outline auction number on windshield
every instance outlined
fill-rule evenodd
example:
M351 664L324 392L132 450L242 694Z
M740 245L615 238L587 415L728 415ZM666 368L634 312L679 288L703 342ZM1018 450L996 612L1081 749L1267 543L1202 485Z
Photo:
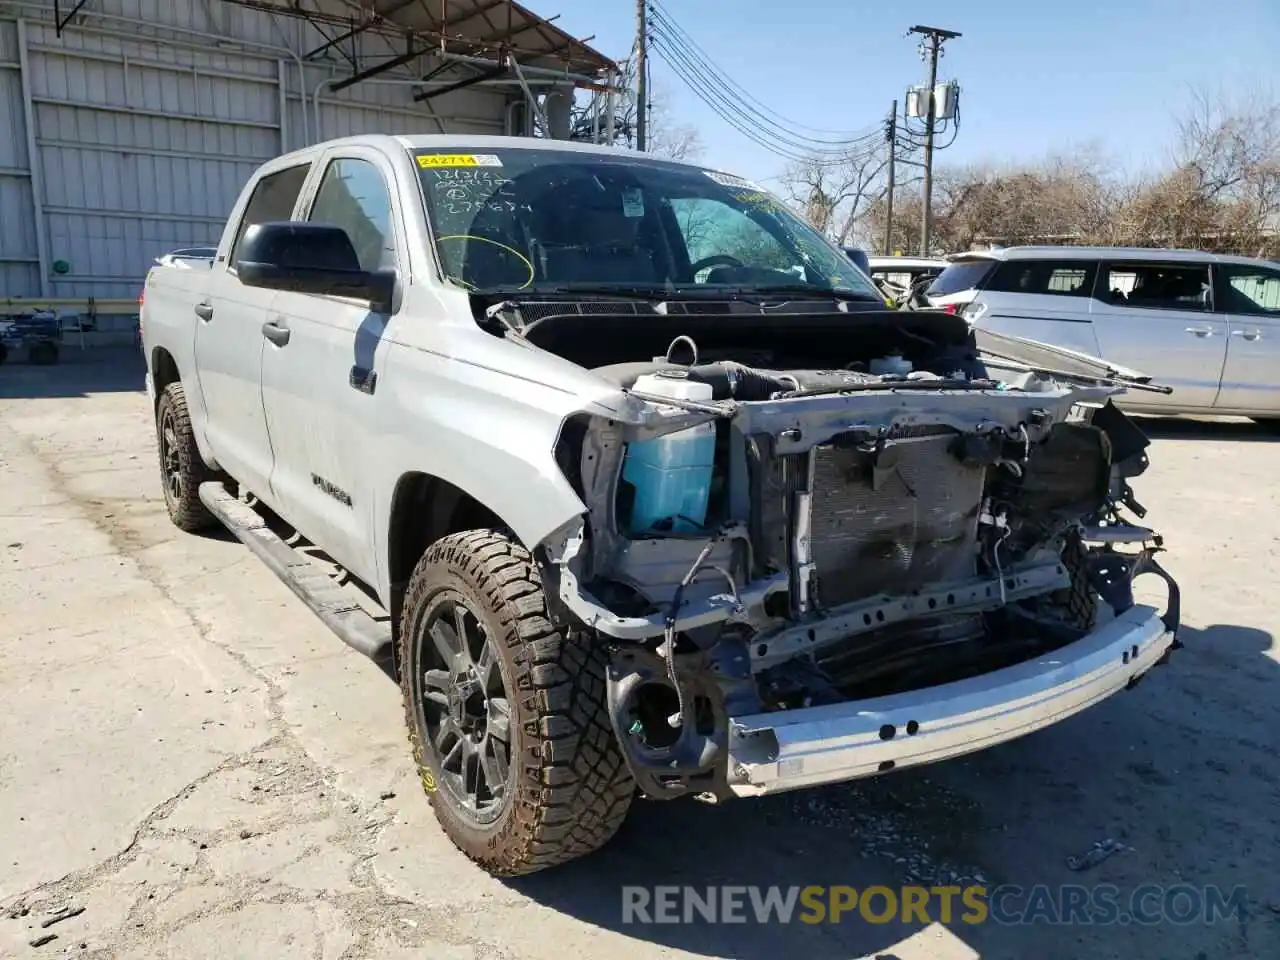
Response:
M416 159L421 169L441 168L501 167L502 163L499 157L495 155L473 154L419 154Z

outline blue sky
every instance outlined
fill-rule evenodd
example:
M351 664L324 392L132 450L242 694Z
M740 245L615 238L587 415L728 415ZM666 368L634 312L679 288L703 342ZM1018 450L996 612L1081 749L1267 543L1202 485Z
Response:
M1073 0L971 0L965 3L918 0L908 5L860 0L665 0L665 9L727 74L779 115L812 128L861 131L883 118L892 100L926 78L915 38L905 38L906 29L916 23L961 31L964 36L948 42L939 77L961 83L963 127L954 146L938 157L939 164L1033 159L1074 144L1097 142L1130 171L1164 161L1173 132L1173 114L1187 102L1194 87L1235 91L1261 86L1280 96L1280 0ZM775 176L786 163L733 130L655 58L653 79L678 119L699 126L706 148L703 161L762 181ZM630 52L636 22L634 0L527 0L543 17L561 13L557 25L580 37L594 34L593 46L618 59Z

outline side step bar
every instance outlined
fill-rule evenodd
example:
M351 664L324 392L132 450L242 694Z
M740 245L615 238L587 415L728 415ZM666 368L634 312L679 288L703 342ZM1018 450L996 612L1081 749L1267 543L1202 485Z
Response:
M335 584L332 579L270 529L260 515L247 505L230 494L220 482L209 481L201 484L198 493L203 504L270 569L342 640L357 651L375 660L382 659L389 653L392 640L391 625L377 620L358 604L351 601L344 588Z

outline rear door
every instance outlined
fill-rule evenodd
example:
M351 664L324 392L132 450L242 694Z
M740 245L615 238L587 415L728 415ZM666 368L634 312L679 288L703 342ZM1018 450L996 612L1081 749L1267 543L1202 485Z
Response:
M1099 266L1097 261L1088 259L1018 259L999 262L986 279L977 301L963 313L978 327L1009 336L1019 337L1064 348L1092 356L1099 356L1099 347L1090 322L1090 300Z
M246 488L270 503L269 484L273 455L261 398L262 329L276 292L242 285L234 267L240 241L248 227L257 223L290 219L310 169L309 162L270 171L259 179L244 206L231 214L240 220L234 232L229 231L214 260L207 295L195 305L196 321L195 352L199 384L208 419L206 433L211 450L221 467Z
M1221 411L1268 416L1280 416L1280 268L1261 264L1247 265L1226 264L1215 267L1219 308L1225 314L1228 328L1226 361L1216 405Z
M292 524L365 582L375 582L372 490L360 482L371 475L368 458L377 455L375 400L387 348L383 337L390 315L371 311L368 304L350 298L281 292L273 303L272 320L288 334L266 343L263 361L263 402L276 456L270 484ZM394 167L379 152L356 146L328 152L319 166L316 186L304 200L300 219L343 227L352 241L363 269L407 269L406 244L396 198Z
M1172 395L1131 391L1117 401L1123 407L1154 412L1198 412L1211 410L1218 395L1227 349L1227 326L1224 316L1214 313L1209 263L1111 260L1102 262L1091 308L1099 356L1150 375L1154 382L1174 388Z

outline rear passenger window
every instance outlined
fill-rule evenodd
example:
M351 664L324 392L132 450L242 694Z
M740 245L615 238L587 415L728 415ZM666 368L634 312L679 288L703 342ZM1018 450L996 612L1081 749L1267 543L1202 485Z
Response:
M926 290L926 295L933 297L951 295L980 287L996 262L984 259L982 260L957 262L944 269Z
M1138 308L1158 309L1204 310L1210 303L1210 279L1208 266L1196 264L1148 264L1120 262L1106 265L1098 288L1098 298L1116 305Z
M1030 261L1017 260L1001 262L986 289L991 291L1046 295L1087 297L1091 295L1097 268L1097 263L1080 260L1054 261Z
M1250 315L1271 315L1280 314L1280 271L1258 266L1228 265L1220 268L1225 283L1223 289L1225 301L1221 306L1226 313Z
M248 227L259 223L290 220L297 200L311 167L309 163L278 171L263 177L255 187L242 217L230 255L230 262L234 266L241 240Z

